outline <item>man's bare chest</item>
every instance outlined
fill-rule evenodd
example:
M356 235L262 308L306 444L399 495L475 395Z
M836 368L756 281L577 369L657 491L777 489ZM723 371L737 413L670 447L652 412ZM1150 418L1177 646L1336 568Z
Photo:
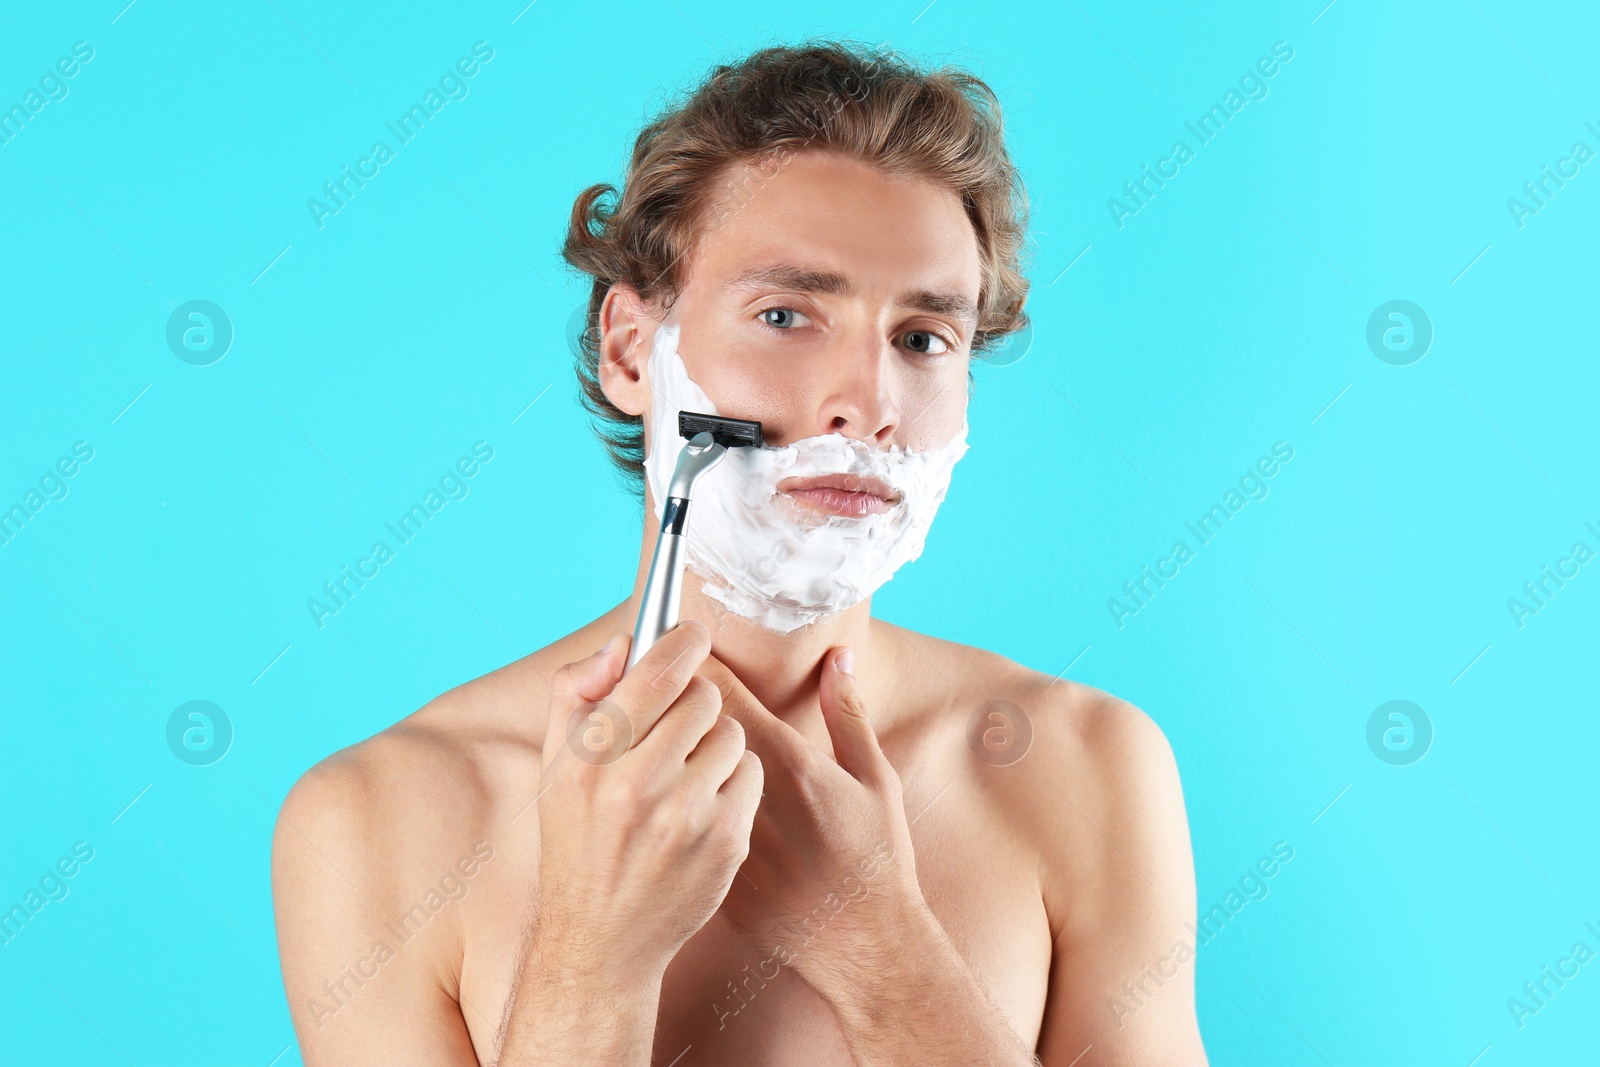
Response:
M1051 941L1035 864L978 804L965 803L958 784L939 794L933 805L915 789L906 790L919 882L933 914L1025 1042L1035 1044L1043 1014L1051 956ZM827 1004L788 966L752 946L718 914L685 944L663 977L654 1060L657 1067L725 1064L815 1067L850 1062L846 1044ZM475 895L465 915L460 992L465 1019L479 1049L487 1054L513 982L529 888L537 889L537 844L511 852L497 871L492 891ZM828 936L825 924L814 935Z

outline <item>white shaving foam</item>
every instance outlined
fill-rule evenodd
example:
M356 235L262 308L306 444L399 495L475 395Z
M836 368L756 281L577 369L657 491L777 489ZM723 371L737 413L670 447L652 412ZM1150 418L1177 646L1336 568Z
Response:
M905 563L920 557L930 525L946 494L954 465L968 451L965 413L960 431L944 445L928 451L887 450L835 433L806 438L780 448L734 447L695 483L687 524L687 564L704 579L704 591L728 610L782 634L790 632L821 617L844 610L869 597ZM678 414L683 410L722 414L689 375L678 351L679 324L657 329L647 371L652 387L651 440L645 466L658 524L662 517L667 491L685 441L678 432ZM833 515L814 510L778 490L780 480L827 474L876 475L901 494L899 501L882 512L859 517Z

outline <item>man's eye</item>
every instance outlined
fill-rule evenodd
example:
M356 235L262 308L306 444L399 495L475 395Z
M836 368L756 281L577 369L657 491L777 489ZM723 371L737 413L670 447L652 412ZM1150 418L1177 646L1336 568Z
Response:
M913 330L903 335L907 344L913 351L929 355L940 355L949 352L953 347L944 337L931 331L921 330Z
M789 330L795 323L796 317L805 318L803 314L793 309L784 307L773 307L760 313L766 324L780 330ZM776 319L768 317L776 315Z

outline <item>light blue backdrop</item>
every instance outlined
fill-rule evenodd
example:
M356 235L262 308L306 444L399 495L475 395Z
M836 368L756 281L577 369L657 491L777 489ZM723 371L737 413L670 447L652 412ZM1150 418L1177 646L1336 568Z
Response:
M1149 711L1171 739L1184 776L1202 909L1217 903L1280 840L1295 855L1199 954L1199 1018L1216 1064L1547 1064L1596 1055L1600 963L1588 963L1518 1025L1507 1003L1581 941L1600 951L1594 791L1598 564L1562 563L1578 540L1600 550L1594 435L1599 162L1577 163L1575 141L1600 151L1593 9L1474 0L1168 6L823 3L768 13L692 0L597 8L553 0L448 5L101 0L7 8L0 17L0 105L23 104L0 145L0 506L27 513L0 548L1 907L43 884L54 894L0 950L0 1059L7 1063L296 1064L276 960L267 867L274 808L303 769L453 687L571 630L627 594L641 524L584 427L563 335L583 292L555 254L573 196L590 181L616 180L640 121L716 59L826 31L971 66L997 89L1034 205L1032 339L977 375L971 443L925 554L876 598L879 615L1110 690ZM427 527L319 629L305 605L480 441L494 451ZM319 227L306 201L363 156L478 41L493 52L424 128ZM168 719L194 699L220 706L234 733L225 759L195 767L169 746ZM1293 451L1217 535L1206 545L1186 530L1280 441ZM168 345L168 319L194 299L221 307L234 333L223 359L208 351ZM1420 707L1433 735L1420 761L1422 721L1369 745L1368 719L1391 699ZM1194 553L1141 607L1121 591L1182 539ZM1393 299L1415 304L1406 331L1369 345L1368 319ZM1206 144L1186 127L1238 87L1237 110ZM1122 191L1147 165L1172 175L1136 203ZM1240 79L1280 41L1293 56L1258 81ZM1527 599L1544 566L1574 575Z

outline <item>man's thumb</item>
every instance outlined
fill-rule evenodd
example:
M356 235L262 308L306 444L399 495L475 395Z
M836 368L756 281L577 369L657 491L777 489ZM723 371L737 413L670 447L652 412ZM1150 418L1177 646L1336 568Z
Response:
M550 745L564 743L569 726L573 710L584 704L593 704L606 698L621 679L631 638L628 634L620 633L613 636L603 648L558 670L551 679L549 708L546 726L546 761L555 753Z

